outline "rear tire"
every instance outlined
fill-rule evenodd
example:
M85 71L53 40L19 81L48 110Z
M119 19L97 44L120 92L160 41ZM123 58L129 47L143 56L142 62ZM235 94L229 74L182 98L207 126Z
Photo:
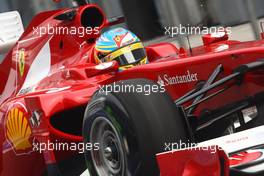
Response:
M94 144L99 142L99 150L85 151L85 157L88 168L92 176L103 176L110 175L127 176L157 176L160 174L155 155L165 150L165 143L172 143L187 142L187 134L184 119L177 110L171 98L165 93L152 93L149 95L145 95L144 92L140 93L130 92L131 93L121 92L116 93L112 92L107 94L98 91L89 103L85 113L83 125L83 135L85 144L90 143ZM147 85L154 86L153 82L147 80L135 79L116 83L116 85L121 84L126 85L143 86Z

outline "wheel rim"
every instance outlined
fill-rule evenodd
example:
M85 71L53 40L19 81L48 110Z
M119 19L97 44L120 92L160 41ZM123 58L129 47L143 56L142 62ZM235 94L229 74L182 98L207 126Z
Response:
M99 117L97 118L96 118L92 125L90 134L91 142L92 144L99 143L99 150L92 150L91 153L92 158L94 166L96 171L99 176L107 175L112 176L123 176L124 174L125 168L125 164L124 151L122 145L121 140L117 131L113 124L107 119L104 117Z

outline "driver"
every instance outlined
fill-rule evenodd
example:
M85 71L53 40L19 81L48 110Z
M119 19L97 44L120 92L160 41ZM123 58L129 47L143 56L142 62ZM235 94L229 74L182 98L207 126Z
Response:
M119 70L122 71L132 67L136 65L140 65L148 63L148 59L147 58L145 49L142 43L138 37L136 35L129 31L123 28L116 28L105 32L97 39L95 46L94 55L96 63L100 63L105 62L112 61L114 60L118 62L119 66Z

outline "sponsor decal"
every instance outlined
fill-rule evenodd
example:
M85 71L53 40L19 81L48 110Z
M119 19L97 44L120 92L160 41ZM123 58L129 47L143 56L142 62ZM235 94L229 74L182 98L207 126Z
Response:
M236 167L241 166L247 164L259 162L264 162L264 149L252 149L250 150L244 151L237 153L234 154L229 157L230 166L232 167Z
M32 128L38 128L40 126L41 122L41 112L39 111L35 111L37 110L33 111L31 118L29 120Z
M114 36L114 40L115 42L118 47L124 46L132 43L136 41L136 40L130 33L126 33L126 34L116 36L115 38Z
M51 52L49 42L52 38L52 36L41 49L28 69L25 79L21 88L19 91L24 89L25 90L27 91L27 89L32 87L35 89L34 87L43 79L49 75L51 66ZM28 53L24 53L26 54L26 57L28 57Z
M196 73L191 73L188 69L187 72L185 74L170 76L167 74L160 75L159 74L157 83L160 85L165 86L181 84L189 83L193 82L197 82L198 80L198 74Z
M33 92L34 90L34 88L32 87L28 87L24 89L22 89L20 90L17 95L22 95Z
M120 36L116 36L114 39L117 43L120 42L121 38Z
M16 154L23 154L28 153L31 151L32 147L32 141L30 141L30 139L32 135L32 130L29 124L26 113L22 108L13 108L8 112L7 116L6 125L5 135L6 133L6 138L12 147Z
M22 77L24 75L25 65L25 49L20 49L18 53L18 60L19 68L20 76Z
M121 43L126 34L122 35L121 35L114 37L114 40L117 46L121 47Z

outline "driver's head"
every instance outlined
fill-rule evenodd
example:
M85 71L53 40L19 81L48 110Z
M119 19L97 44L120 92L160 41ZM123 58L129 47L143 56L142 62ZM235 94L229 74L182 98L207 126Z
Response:
M123 28L116 28L105 32L100 36L96 42L95 49L95 59L97 63L106 62L116 60L120 66L120 70L122 70L130 68L136 65L146 64L148 61L146 54L145 49L142 43L138 37L136 35L129 31Z

